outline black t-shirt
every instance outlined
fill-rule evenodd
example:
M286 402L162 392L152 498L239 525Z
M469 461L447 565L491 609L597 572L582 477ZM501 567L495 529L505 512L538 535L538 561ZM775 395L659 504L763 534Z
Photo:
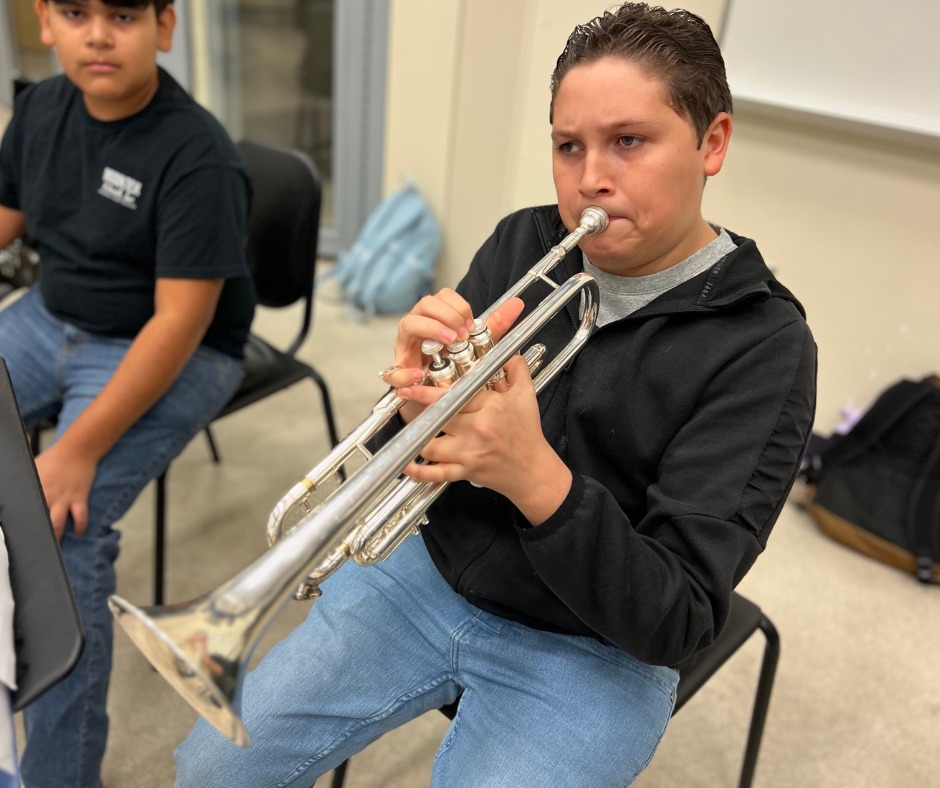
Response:
M0 148L0 204L24 212L30 237L37 243L40 254L39 283L45 304L52 314L86 331L105 336L134 337L153 314L156 278L226 279L217 309L202 343L240 359L255 305L244 241L250 195L250 182L240 155L221 125L161 69L159 89L148 106L132 117L108 123L89 116L80 92L62 75L28 88L16 100L15 111Z

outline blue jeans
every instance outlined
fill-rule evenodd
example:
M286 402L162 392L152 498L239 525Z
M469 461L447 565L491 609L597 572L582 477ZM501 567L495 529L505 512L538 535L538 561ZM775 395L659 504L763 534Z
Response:
M240 750L202 719L176 751L178 788L305 786L393 728L460 697L459 710L438 749L433 766L432 786L458 787L625 786L648 764L664 731L674 705L678 675L675 669L645 665L621 650L596 639L538 631L479 610L453 591L436 570L420 537L409 537L385 563L364 568L349 562L323 585L323 594L304 623L278 644L245 680L242 711L253 745Z
M147 483L161 474L171 461L229 400L244 374L239 361L209 348L199 348L165 395L131 428L99 463L89 499L89 524L85 535L77 536L68 524L60 546L85 629L85 649L73 673L25 710L26 745L21 764L23 782L31 788L97 788L108 728L106 702L112 655L112 618L105 600L115 589L114 562L118 554L119 533L112 528ZM6 360L20 412L27 427L46 418L57 417L57 439L107 383L130 346L130 340L93 336L53 317L45 308L36 288L0 312L0 355Z

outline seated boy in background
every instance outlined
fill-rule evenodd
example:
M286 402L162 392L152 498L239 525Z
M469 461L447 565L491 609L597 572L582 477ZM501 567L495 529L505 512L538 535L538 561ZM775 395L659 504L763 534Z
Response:
M240 750L202 720L177 751L177 785L195 788L272 785L305 787L386 732L459 697L458 712L434 758L433 787L620 786L630 783L650 760L671 716L679 676L674 666L712 643L727 621L733 590L762 551L797 473L814 414L816 349L800 304L767 268L754 242L708 222L701 216L705 180L721 171L731 134L731 97L719 48L705 22L690 13L628 3L573 30L552 74L550 118L556 204L518 211L503 220L477 253L459 287L424 299L400 322L393 363L383 377L407 402L399 414L405 423L441 396L443 390L421 384L423 339L449 343L467 336L471 318L495 302L596 204L610 215L606 231L585 237L550 275L558 283L583 270L597 277L601 293L598 328L566 369L537 398L524 360L516 356L506 366L508 390L481 392L420 452L429 464L410 463L405 473L418 481L453 482L430 509L420 538L408 538L385 563L363 568L348 562L328 580L305 622L274 648L245 680L241 711L253 746ZM550 290L541 284L495 311L490 324L497 336ZM569 341L578 316L575 303L535 335L553 354Z
M112 619L105 600L114 589L119 535L113 526L140 493L231 398L243 375L240 358L255 307L244 244L250 189L243 163L223 128L156 64L157 52L170 50L176 17L167 0L36 1L43 43L53 46L65 73L26 89L18 98L0 149L0 249L28 230L40 253L39 281L24 296L0 312L0 356L6 359L20 410L27 427L49 417L58 421L53 443L36 458L37 467L85 629L85 649L73 673L25 711L26 743L20 770L29 788L97 788L107 734L106 699L111 666Z

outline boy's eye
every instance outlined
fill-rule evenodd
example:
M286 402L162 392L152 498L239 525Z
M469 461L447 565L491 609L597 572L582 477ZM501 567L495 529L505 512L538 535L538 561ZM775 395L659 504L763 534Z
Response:
M627 148L632 148L638 146L642 141L640 138L632 135L623 135L618 138L618 143L623 146Z
M126 23L131 22L135 20L136 16L133 12L118 12L113 15L113 19L118 22L122 23Z
M579 149L577 143L573 142L566 142L558 144L557 148L560 152L566 154L575 152Z

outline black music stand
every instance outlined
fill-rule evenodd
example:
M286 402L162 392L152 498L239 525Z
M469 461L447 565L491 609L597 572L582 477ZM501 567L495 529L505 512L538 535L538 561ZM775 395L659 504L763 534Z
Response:
M21 710L67 676L79 658L84 645L84 634L79 614L54 533L22 421L17 408L5 362L0 357L0 524L9 557L11 586L14 602L14 636L17 689L12 694L13 711Z

